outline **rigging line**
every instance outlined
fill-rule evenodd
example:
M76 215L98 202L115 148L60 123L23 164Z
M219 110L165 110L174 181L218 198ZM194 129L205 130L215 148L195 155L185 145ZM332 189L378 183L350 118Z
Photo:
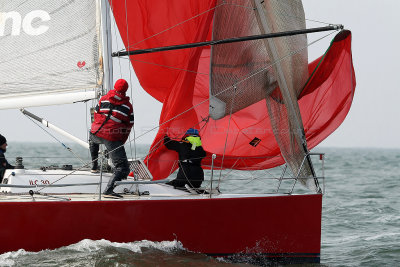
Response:
M190 181L190 180L187 176L184 170L184 168L180 168L182 171L184 175L186 180L192 189L193 188L194 188L191 182ZM194 180L197 181L197 180L198 179ZM181 165L178 166L180 167ZM178 162L180 163L180 161Z
M250 182L258 178L255 174L256 172L255 170L251 170L250 173L251 175ZM241 160L246 167L248 167L248 166L244 160L242 158Z
M233 6L242 7L242 8L254 10L254 7L252 6L247 6L238 4L226 3L226 5ZM332 23L330 23L317 20L310 19L304 18L306 21L315 22L322 24L329 25L335 25ZM285 17L301 19L300 17L294 16L288 16L290 15L279 13L284 17Z
M157 150L163 145L161 144L164 140L162 137L154 146L154 148L150 151L149 152L146 156L146 157L149 156L149 157Z
M169 176L175 171L173 171L176 167L178 161L176 160L175 159L171 167L170 172L168 176Z
M152 147L155 147L151 150L149 152L146 156L149 156L150 155L160 148L162 146L161 142L165 139L162 139L159 141ZM201 122L205 121L206 123L201 127L199 131L201 131L204 127L208 121L210 116L206 116L208 117L203 118L201 121L196 124L195 124L190 128L194 128L194 126L196 126L200 124ZM173 140L178 141L176 140L171 138L170 137L171 141Z
M207 73L203 73L191 70L179 68L165 65L153 63L153 62L144 61L130 58L118 57L118 58L127 60L134 61L146 64L158 66L167 68L172 69L179 70L192 73L204 75L210 75Z
M270 68L274 65L280 62L286 58L295 54L303 50L326 37L334 33L334 31L308 44L304 47L297 50L285 56L264 68L247 77L240 81L233 85L237 85L240 84L254 76ZM209 99L205 99L197 104L166 121L161 124L160 124L141 134L137 137L135 138L137 139L147 134L169 122L179 117L193 109L209 101ZM232 86L231 86L227 88L214 95L215 96L217 96L231 89Z
M245 185L246 185L252 182L253 181L244 180L249 182L245 183L239 185L235 187L231 187L230 190L231 191L235 191L243 188L244 186Z
M319 38L314 41L309 43L307 46L307 47L312 45L317 42L333 34L334 33L336 32L334 31L331 32Z
M76 159L80 160L81 162L81 163L85 164L85 160L84 162L77 154L73 152L71 148L67 146L58 139L44 128L39 124L31 118L27 116L28 120L29 119L35 124L48 134L58 142L66 149L74 155Z
M192 17L188 19L178 23L169 28L166 29L142 40L134 44L131 45L133 46L128 46L127 49L130 49L143 42L147 40L157 36L172 29L181 25L194 19L212 11L223 5L227 4L225 3L223 3L219 5L205 11ZM117 52L121 52L123 50L121 50Z
M209 101L209 99L205 99L197 104L175 116L159 125L154 127L138 136L137 138L139 138L147 134L169 122L179 117L193 109ZM244 81L252 77L257 74L258 74L266 69L270 68L275 64L279 62L279 61L276 62L270 65L266 68L264 68L249 77L247 77L242 81ZM232 86L231 86L227 88L214 95L215 96L217 96L231 89ZM239 84L240 82L236 83Z
M317 42L330 35L334 33L336 31L333 31L328 34L310 43L303 47L284 56L276 61L265 67L257 71L245 78L241 80L234 84L234 86L238 85L259 74L263 72L268 69L272 68L273 65L275 65L280 62L287 58L292 56L307 48ZM223 92L227 91L230 87L217 94L215 96Z
M103 45L107 45L107 51L105 51L109 54L112 50L112 36L108 36L111 34L111 28L110 15L111 17L110 11L109 4L108 0L106 0L102 3L104 3L104 7L103 7L105 14L105 22L103 26L101 26L105 29L104 31L106 36L103 36ZM105 69L109 68L110 64L110 59L108 59L106 65L104 65L103 78L104 79L105 79L104 75L106 74ZM107 70L108 81L109 80L110 80L110 77L113 77L113 73L108 73L111 71ZM107 87L112 86L113 82L113 80L109 81L108 82ZM102 93L104 93L104 81L103 79L102 85ZM111 59L111 64L113 64L113 59ZM111 88L107 88L105 89L111 90ZM110 28L107 27L110 26Z
M75 159L75 157L67 157L59 156L61 157L45 156L41 156L43 157L37 156L24 156L24 159L27 158L39 159L43 158L56 159L60 158L67 159ZM16 155L10 154L12 155L6 155L11 158L14 157L18 157L19 155L20 154Z
M114 28L113 26L115 42L117 47L117 51L119 48L118 35L117 31L118 27L116 23L115 16L114 18L113 5L113 0L111 0L111 4L110 6L112 13L111 11L110 17L112 14L113 18L112 21L113 19ZM119 69L120 79L122 76L122 69L121 64L121 60L119 57L118 61Z
M88 29L84 32L78 35L76 35L67 39L63 41L60 41L56 43L52 44L48 44L46 47L38 48L34 51L29 52L18 55L11 58L6 58L2 61L0 61L0 64L2 64L14 61L17 59L23 58L30 55L49 50L55 47L59 47L61 45L68 45L69 43L85 37L95 31L96 26L94 24L94 26Z
M278 180L281 178L279 177L270 177L258 176L254 176L254 179L256 179L260 181L265 181ZM232 178L228 180L224 180L221 182L225 183L231 181L249 181L248 177L242 176L238 178ZM313 179L313 177L298 177L301 179ZM284 180L296 180L293 178L285 177ZM237 173L235 173L235 175L240 175Z
M335 25L334 23L330 23L316 20L304 18L305 21L315 22L318 23L326 25ZM287 14L285 14L281 12L279 12L279 14L281 17L292 18L299 19L297 20L302 20L303 18L298 16L291 16Z
M115 42L117 46L117 51L119 48L119 44L117 36L117 26L115 18L113 17L114 28L114 32ZM119 71L119 77L122 78L122 73L121 58L119 58L118 61ZM131 99L133 99L132 94L132 82L130 65L129 64L129 68L131 87ZM129 135L129 142L131 154L131 157L133 157L132 154L131 139ZM114 0L111 0L111 5L110 7L113 12L113 1ZM127 26L127 37L129 33L128 25ZM126 23L127 21L127 12L124 13L126 13ZM136 157L136 148L135 150L135 159ZM126 0L125 2L125 6L126 6ZM129 37L128 39L128 44L129 42ZM126 10L127 10L125 7L125 12ZM115 13L111 13L113 14ZM111 17L111 14L110 15ZM135 144L134 145L135 147Z
M243 186L243 185L247 185L257 180L260 180L261 177L257 177L252 174L254 173L250 174L252 175L251 179L241 179L242 181L246 181L244 184L238 187L236 189L242 188ZM237 178L236 180L238 180Z
M244 159L248 160L250 162L248 163L257 164L257 162L254 162L254 159L267 158L272 158L267 156L266 156L264 157L249 157L241 158L242 161L245 165L247 167L246 161ZM264 171L269 175L271 174L266 170L261 170ZM257 170L253 170L251 171L255 171Z
M221 176L218 181L218 185L217 188L219 188L222 181L223 182L226 178L227 180L228 175L234 171L233 167L237 164L240 158L239 157L231 167L230 169L229 167L229 171L221 178ZM221 170L222 172L222 167ZM233 179L228 179L231 180Z
M86 100L85 105L85 117L86 133L86 138L87 136L86 140L89 140L89 133L88 118L88 111L87 113L88 109L90 113L90 110L88 108L88 103ZM88 150L87 153L87 157L91 156L90 155L90 150Z
M100 153L101 153L99 157L95 159L90 162L87 163L83 162L83 165L77 169L74 170L69 173L66 174L58 179L47 185L42 185L44 186L40 189L36 191L39 192L44 189L51 185L52 185L74 173L83 169L89 166L89 164L96 160L100 160L103 161L105 156L103 152L102 146L100 146ZM112 151L114 151L113 149Z
M335 25L333 23L329 23L321 21L310 19L305 18L306 21L315 22L327 25Z
M69 151L79 160L80 160L83 165L79 168L61 177L50 184L48 185L52 185L57 182L82 169L87 167L90 163L90 162L87 163L81 159L78 155L73 152L71 148L68 147L60 141L53 135L45 129L39 124L29 117L28 118L43 130L52 137L58 142L65 148ZM43 187L36 192L38 192L48 187L46 186ZM94 161L93 159L92 163ZM97 159L99 159L98 157Z
M206 99L186 110L177 115L157 126L156 126L149 130L138 136L137 139L149 133L158 128L159 128L165 124L179 117L193 109L203 104L210 100L208 99ZM226 89L215 95L220 95L218 94L222 93L228 89L231 89L229 88Z
M249 9L251 10L255 9L251 6L247 6L238 4L228 3L225 2L226 5L231 6L237 7L241 7L245 9Z
M261 171L265 174L263 175L267 175L271 177L274 176L271 171L268 171L272 169L271 167L271 169L255 170L253 171ZM248 160L253 162L254 163L253 159L251 158L248 159ZM282 167L280 166L278 166L281 170L282 172ZM245 162L244 164L246 164Z
M130 47L129 28L128 18L127 7L127 1L125 0L125 16L127 31L126 35L128 46L129 47ZM129 73L129 80L131 84L131 99L133 99L133 91L132 72L130 64L128 65ZM134 153L136 159L136 148L135 129L135 124L133 124L134 140L133 138L134 146ZM131 138L129 133L129 144L130 148L131 158L133 158L132 149L132 143Z
M36 191L39 192L44 189L51 185L52 185L61 180L78 171L82 170L82 169L87 167L90 163L88 163L79 168L74 170L67 174L66 174L58 179L49 184L43 185L41 186L44 186L40 189Z
M202 119L199 123L195 124L195 126L200 124L200 123L204 121L205 122L203 126L200 127L199 131L200 133L207 124L208 124L210 117L210 115L209 115L204 118L202 118Z
M228 122L228 127L225 142L224 147L224 151L222 157L221 164L221 168L219 178L219 183L217 184L220 184L220 180L222 175L222 169L225 156L227 145L228 138L230 126L232 118L232 114L233 108L235 101L235 100L237 93L237 88L234 84L233 89L234 87L234 93L231 106L230 114Z
M198 125L204 121L207 122L198 130L200 131L204 128L207 123L208 123L210 116L208 116L204 118L196 124L194 124L194 125L190 127L193 128ZM163 141L163 139L160 140L160 141L155 144L153 149L149 151L150 152L146 155L150 155L160 148L162 146L161 141ZM184 133L186 132L181 132ZM176 139L175 141L177 141ZM172 139L171 140L172 142Z
M134 129L133 133L134 137L133 135L134 145L134 157L135 155L134 159L138 158L137 157L137 154L136 147L137 149L136 144L135 138L136 134L135 131L135 127L133 124L133 131ZM129 135L129 140L131 153L131 157L133 157L132 153L131 140Z
M219 187L220 183L226 181L224 180L229 180L227 179L228 175L234 172L235 170L233 168L236 164L237 163L238 163L240 158L238 159L237 159L233 165L232 164L231 168L227 169L229 170L219 181L218 185ZM240 176L245 177L244 175L239 174ZM235 180L231 178L232 179L228 179L231 180ZM237 172L234 173L237 174Z

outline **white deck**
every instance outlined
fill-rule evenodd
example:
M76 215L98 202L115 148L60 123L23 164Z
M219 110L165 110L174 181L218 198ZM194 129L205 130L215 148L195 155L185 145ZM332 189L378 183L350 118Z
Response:
M100 173L94 174L88 171L64 170L30 170L18 169L16 170L7 170L4 176L3 182L4 186L0 187L0 202L20 202L43 201L96 201L100 199L109 201L144 200L165 200L188 199L227 198L260 197L273 196L282 196L282 194L220 194L214 190L212 195L208 194L201 194L175 189L171 186L164 184L126 184L118 185L114 190L115 192L123 195L123 199L105 198L103 195L99 196ZM112 174L110 173L102 173L102 190L103 193ZM135 182L133 178L128 177L124 182ZM32 197L28 192L31 190L35 192ZM148 181L139 181L142 182L152 182ZM7 187L9 185L13 187Z

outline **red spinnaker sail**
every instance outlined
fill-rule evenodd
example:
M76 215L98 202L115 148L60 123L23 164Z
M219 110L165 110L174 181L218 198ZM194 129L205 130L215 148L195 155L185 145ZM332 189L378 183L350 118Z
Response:
M142 87L152 96L163 103L160 119L160 127L146 160L155 180L166 178L177 166L173 164L178 158L176 152L167 150L163 144L163 137L167 132L170 137L180 138L188 128L199 128L204 148L209 154L203 161L204 166L211 165L211 153L217 154L214 166L246 170L266 169L280 165L284 162L272 131L265 100L260 101L231 115L218 120L209 119L209 91L210 47L196 48L131 56L131 62ZM130 49L139 49L205 41L210 38L215 0L185 0L184 7L181 0L161 0L153 1L138 0L125 2L112 1L113 12L125 46ZM313 148L340 126L350 109L356 84L351 51L351 32L346 30L339 33L334 39L325 55L309 64L310 78L298 100L307 140L308 148Z

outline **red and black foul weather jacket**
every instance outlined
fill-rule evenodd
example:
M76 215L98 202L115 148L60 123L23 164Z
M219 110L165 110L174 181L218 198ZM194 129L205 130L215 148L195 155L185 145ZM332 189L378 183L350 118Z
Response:
M91 132L97 136L105 139L111 141L121 141L125 143L130 133L132 127L134 123L134 119L133 108L129 101L129 97L119 93L115 90L110 90L107 94L102 97L96 107L94 115L94 120L91 127Z

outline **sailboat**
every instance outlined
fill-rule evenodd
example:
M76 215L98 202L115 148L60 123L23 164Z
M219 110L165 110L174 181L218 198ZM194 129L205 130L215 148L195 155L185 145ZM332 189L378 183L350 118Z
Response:
M351 33L338 24L307 30L301 0L185 0L153 1L91 0L73 1L61 0L56 2L15 0L0 4L1 79L0 109L20 109L27 116L87 147L86 143L27 110L31 107L91 101L95 104L100 97L113 87L113 60L123 57L128 58L143 89L163 104L157 134L146 157L142 159L131 159L132 177L118 183L115 191L124 195L123 200L104 199L102 194L111 174L105 169L99 174L90 173L88 163L76 168L68 164L62 167L37 170L24 169L21 157L17 160L16 169L6 170L0 186L0 213L5 214L0 233L0 253L22 249L33 251L56 248L78 242L83 239L105 239L117 242L178 240L186 250L237 261L302 263L320 262L322 197L324 192L323 177L313 163L313 158L324 160L323 154L309 152L342 124L350 108L356 84L351 52ZM180 189L164 184L177 168L178 154L166 149L162 141L165 134L178 140L189 127L199 129L207 156L202 162L208 176L200 193L189 188ZM254 193L253 189L241 194L226 193L221 183L222 172L228 181L232 170L239 170L243 174L280 167L282 173L271 180L276 184L271 192ZM307 33L330 30L337 33L324 55L309 64ZM114 20L125 47L122 51L113 49L111 24ZM288 190L283 189L283 184L289 184Z

